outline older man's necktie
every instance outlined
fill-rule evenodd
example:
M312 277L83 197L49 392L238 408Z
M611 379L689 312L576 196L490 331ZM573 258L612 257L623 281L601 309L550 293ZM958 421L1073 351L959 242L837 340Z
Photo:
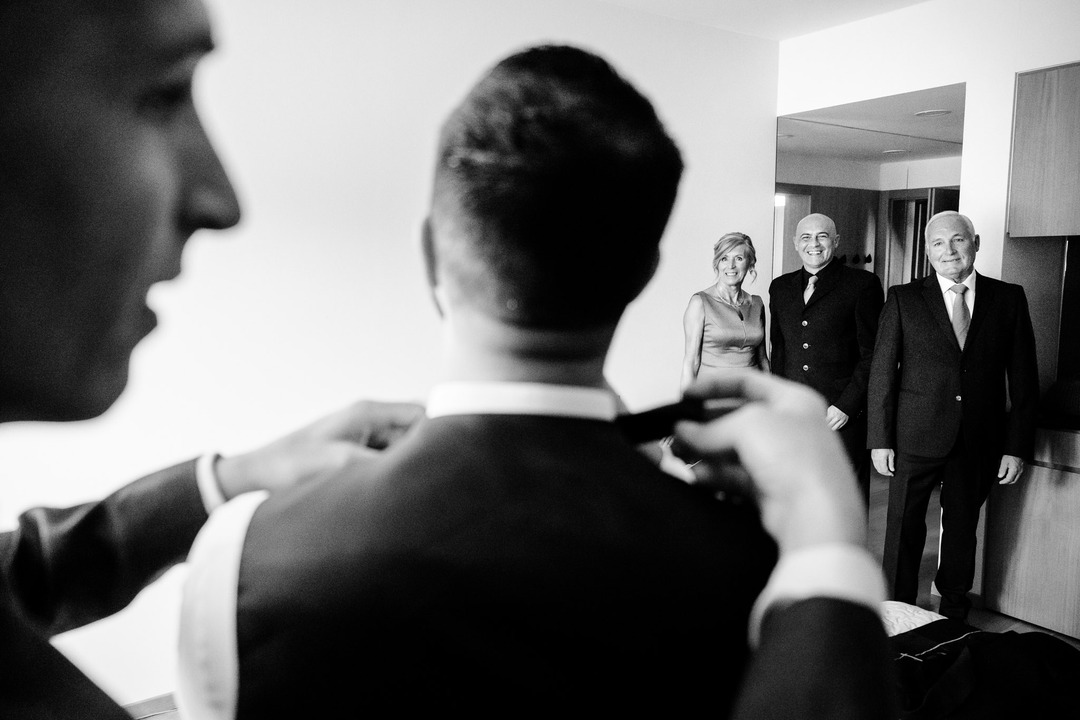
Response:
M808 283L804 292L804 305L807 303L813 294L815 286L818 280L818 275L811 275L808 279Z
M964 296L968 288L962 284L954 284L950 289L954 294L952 318L952 325L961 349L965 348L964 347L970 324L970 314Z

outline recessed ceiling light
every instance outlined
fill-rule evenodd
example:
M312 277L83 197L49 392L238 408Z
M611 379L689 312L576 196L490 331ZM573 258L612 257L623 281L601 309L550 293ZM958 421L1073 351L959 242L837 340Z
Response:
M791 138L795 136L792 134L782 133L778 133L777 136L778 139L782 139Z
M909 151L905 149L888 149L883 151L882 150L882 154L888 155L899 154L903 154Z
M932 109L930 110L925 110L914 113L915 117L926 118L938 117L950 114L952 111L944 109Z

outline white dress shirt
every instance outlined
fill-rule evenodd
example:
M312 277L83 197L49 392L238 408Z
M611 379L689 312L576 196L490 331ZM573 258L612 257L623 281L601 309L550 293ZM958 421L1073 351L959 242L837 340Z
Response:
M950 289L957 283L950 279L935 273L936 278L942 291L943 298L950 321L952 320L953 312L953 306L955 295ZM964 295L964 301L967 306L969 314L969 318L973 316L976 287L976 272L972 271L964 281L958 284L964 285L968 288Z
M261 492L239 496L216 510L196 540L189 558L190 568L183 595L181 616L179 675L176 697L180 714L186 720L234 720L238 686L238 667L236 627L237 591L243 542L252 516L268 494ZM783 556L755 605L748 630L755 643L764 611L775 602L786 602L813 597L833 597L861 603L880 613L885 587L878 564L865 548L845 544L818 545ZM429 417L463 414L524 414L613 420L617 412L617 397L609 390L552 384L471 382L439 384L432 392L426 409Z

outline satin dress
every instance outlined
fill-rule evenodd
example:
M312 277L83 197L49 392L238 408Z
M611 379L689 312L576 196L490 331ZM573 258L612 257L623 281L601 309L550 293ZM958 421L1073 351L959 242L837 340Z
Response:
M701 291L696 294L701 297L704 308L704 323L698 377L735 368L760 368L761 347L765 340L764 304L760 296L754 295L749 296L749 301L735 307L721 301L711 291Z

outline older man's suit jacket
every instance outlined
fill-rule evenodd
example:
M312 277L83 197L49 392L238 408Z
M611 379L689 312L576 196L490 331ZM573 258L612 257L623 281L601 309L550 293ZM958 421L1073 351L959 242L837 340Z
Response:
M870 378L868 448L887 448L928 458L946 457L961 434L968 451L1032 458L1038 399L1038 380L1034 336L1023 287L979 275L976 280L974 309L963 352L955 336L936 275L892 288L881 316Z
M195 479L194 461L161 471L128 485L101 501L66 509L37 508L23 513L15 530L0 534L0 718L15 720L46 718L94 719L131 718L48 642L50 636L94 621L124 608L138 592L170 566L184 560L194 538L207 517Z
M888 664L880 622L868 609L836 600L807 601L770 613L761 649L750 667L747 634L749 609L772 569L776 552L751 506L723 501L662 473L623 439L613 424L596 420L517 415L461 415L429 419L360 477L342 476L272 496L257 509L246 534L240 567L237 606L239 689L237 717L355 717L365 712L457 709L480 716L532 714L539 711L702 712L726 718L741 684L746 686L739 713L761 718L779 702L806 709L828 698L849 710L829 717L879 717L871 708L889 706Z
M778 277L770 285L772 368L774 374L808 385L824 395L827 401L854 419L864 412L870 363L883 295L880 281L873 273L848 267L835 260L818 272L819 280L808 303L803 302L804 281L802 269Z

